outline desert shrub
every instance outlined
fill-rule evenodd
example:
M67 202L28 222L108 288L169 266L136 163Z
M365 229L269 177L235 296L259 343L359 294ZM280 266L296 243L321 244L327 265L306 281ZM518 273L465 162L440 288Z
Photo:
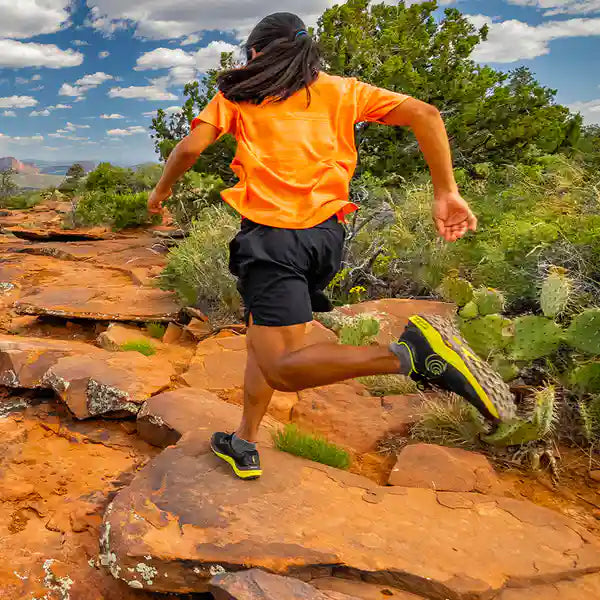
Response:
M166 331L166 326L160 323L147 323L145 327L148 334L152 337L156 339L162 339Z
M19 210L26 210L32 208L38 204L42 200L40 193L36 192L23 192L10 196L0 198L0 208Z
M280 450L294 455L337 468L345 470L349 468L351 460L348 452L323 438L323 437L303 432L297 428L295 424L288 424L284 428L273 433L273 438L275 446Z
M221 204L222 200L220 194L226 186L221 178L215 175L205 174L190 171L177 183L172 196L167 203L167 207L171 212L176 222L183 228L189 228L193 220L199 217L204 209L210 206Z
M147 225L159 222L160 217L151 215L147 209L148 194L143 192L135 194L116 194L100 192L88 192L82 196L76 206L73 219L75 226L86 226L105 225L117 230L133 227Z
M239 219L231 213L225 205L206 208L191 225L188 236L169 252L167 266L160 275L160 285L162 289L174 290L187 305L196 306L213 318L231 318L238 315L240 302L235 279L228 271L229 255L228 244L235 235L239 226Z
M141 339L139 340L132 340L125 343L120 346L121 351L134 351L139 353L145 356L151 356L156 353L156 349L152 343L147 340Z

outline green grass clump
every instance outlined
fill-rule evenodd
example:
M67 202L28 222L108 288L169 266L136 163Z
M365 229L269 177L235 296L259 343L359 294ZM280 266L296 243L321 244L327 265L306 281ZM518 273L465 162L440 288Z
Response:
M145 328L148 334L152 337L156 339L162 339L166 331L166 327L160 323L147 323Z
M149 341L145 340L132 340L125 343L120 346L122 351L135 351L146 356L151 356L156 353L156 349Z
M372 395L377 396L385 396L415 394L419 392L417 385L411 378L400 375L376 375L357 378L360 383L365 386Z
M299 430L295 424L287 424L284 429L273 432L273 438L275 445L279 450L304 458L333 467L345 470L349 468L351 460L348 452L328 441L322 437L306 433Z

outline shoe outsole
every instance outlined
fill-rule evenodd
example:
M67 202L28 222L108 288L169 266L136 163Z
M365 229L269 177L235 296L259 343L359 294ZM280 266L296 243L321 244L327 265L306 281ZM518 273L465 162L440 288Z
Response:
M438 332L446 348L433 350L451 350L455 356L447 354L444 358L451 364L457 368L469 379L473 378L477 384L485 394L485 403L491 415L497 414L498 420L505 421L514 418L516 414L516 407L513 395L509 387L500 376L483 360L478 357L461 335L452 321L446 318L435 315L422 315L411 317L410 321L422 330L428 341L432 341L419 323L425 321Z
M216 456L226 462L232 469L237 477L244 480L255 480L261 477L263 473L261 469L257 469L245 471L238 468L233 458L216 450L211 442L211 449Z

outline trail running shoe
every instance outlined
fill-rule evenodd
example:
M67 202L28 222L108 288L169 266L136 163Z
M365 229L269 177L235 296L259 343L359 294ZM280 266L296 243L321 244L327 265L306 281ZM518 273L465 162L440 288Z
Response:
M509 388L499 375L484 361L477 357L450 320L437 316L412 316L398 344L406 346L411 356L412 366L410 377L418 383L426 387L435 387L461 396L471 404L486 418L493 422L497 423L513 418L516 412L513 396Z
M232 468L235 474L241 479L250 480L259 478L262 474L259 453L255 450L249 451L245 451L241 453L235 451L231 443L233 435L219 432L214 434L211 439L211 447L214 454L229 464Z

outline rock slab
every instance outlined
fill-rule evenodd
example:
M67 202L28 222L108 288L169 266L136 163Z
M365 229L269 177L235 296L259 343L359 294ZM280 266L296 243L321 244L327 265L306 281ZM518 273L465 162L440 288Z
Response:
M43 383L54 390L79 420L102 415L126 416L136 415L145 401L152 396L168 388L174 373L171 365L157 357L147 357L135 352L110 353L105 351L101 357L73 356L60 359L45 374Z
M202 389L185 388L163 393L149 399L138 413L137 422L137 430L140 437L152 445L163 448L176 444L187 432L202 432L207 440L214 431L235 431L240 424L242 413L241 408L220 400L216 395ZM267 430L279 426L267 417L261 430L261 442L270 444L272 438Z
M140 471L129 487L119 492L105 514L101 545L101 563L130 586L160 592L205 592L213 574L258 567L276 574L311 580L313 571L338 571L374 583L400 588L434 600L490 600L506 587L523 587L577 577L600 569L600 545L568 518L527 502L469 493L447 493L421 489L378 487L366 479L266 448L261 454L265 475L251 484L234 478L226 464L207 451L205 435L188 434L175 447L169 448Z
M489 493L500 489L500 481L487 458L480 454L457 448L451 448L428 444L414 444L404 448L401 452L389 480L390 485L431 489L440 491Z
M337 592L321 592L310 585L296 579L270 574L258 569L253 569L235 573L227 573L215 576L210 583L210 591L216 600L360 600L356 597Z
M31 389L49 387L43 380L45 373L61 359L70 356L96 356L101 355L102 351L90 345L80 342L56 340L41 338L33 338L10 335L0 335L0 384L8 387Z

